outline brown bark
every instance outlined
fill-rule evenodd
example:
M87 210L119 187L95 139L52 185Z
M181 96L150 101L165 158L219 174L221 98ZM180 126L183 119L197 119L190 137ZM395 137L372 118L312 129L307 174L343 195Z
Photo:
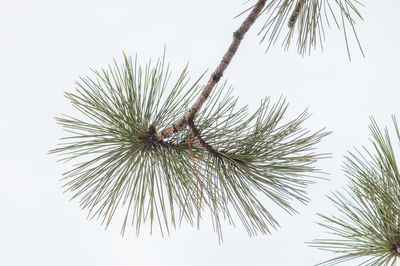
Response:
M241 25L238 30L234 32L233 36L233 40L229 48L223 57L217 68L215 69L199 97L183 118L182 118L177 122L169 127L161 131L156 133L155 136L157 139L162 140L171 136L175 133L182 130L187 124L190 118L193 118L196 113L201 107L208 97L217 82L219 81L228 65L229 65L239 46L241 41L246 33L253 24L260 14L267 0L259 0L254 7L248 16Z
M298 0L300 1L296 4L295 8L292 13L289 19L288 26L289 28L293 28L302 9L303 5L305 1L306 0Z
M188 124L194 136L201 147L211 153L212 155L217 156L219 155L218 151L209 144L201 137L200 133L194 124L193 117L192 117L188 119Z

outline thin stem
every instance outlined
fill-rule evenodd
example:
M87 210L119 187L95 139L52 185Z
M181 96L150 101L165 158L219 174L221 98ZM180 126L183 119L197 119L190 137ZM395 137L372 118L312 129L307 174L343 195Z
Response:
M210 153L215 156L218 156L218 151L209 144L201 137L200 133L194 124L193 119L193 117L192 117L190 118L189 119L188 124L193 134L197 141L203 149L207 150Z
M218 66L212 74L201 94L193 105L185 115L184 117L174 124L167 128L155 134L156 138L160 140L167 138L171 136L175 133L182 130L186 126L188 122L189 118L193 117L207 99L215 85L221 78L226 68L227 68L236 52L239 46L241 41L246 33L253 24L260 14L265 6L266 0L259 0L252 10L251 12L241 25L238 30L234 32L233 36L233 40L229 48L226 52Z
M289 28L293 28L302 9L303 5L305 1L306 0L299 0L295 7L295 8L292 13L289 19L288 26Z

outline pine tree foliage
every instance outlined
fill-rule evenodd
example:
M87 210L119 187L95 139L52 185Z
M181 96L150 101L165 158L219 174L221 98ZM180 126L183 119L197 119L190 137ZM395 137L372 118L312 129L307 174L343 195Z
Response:
M393 147L389 132L386 127L382 133L375 120L371 119L370 129L373 139L371 140L374 150L369 152L365 147L364 152L358 151L349 154L346 158L344 169L349 179L348 189L344 193L336 192L330 198L340 212L342 216L333 216L319 215L324 219L320 224L336 237L333 239L317 239L312 242L312 246L317 247L337 253L339 256L320 264L331 265L352 259L366 257L362 265L395 265L400 255L400 174L397 162L396 153ZM400 145L400 131L394 115L393 122L397 139L396 144Z
M203 107L189 123L188 127L165 140L158 140L154 134L176 121L188 111L190 103L199 95L203 87L200 83L202 77L191 83L186 67L173 83L170 68L164 62L164 58L141 67L135 60L124 56L124 62L121 66L116 63L101 71L94 71L94 77L84 77L78 82L76 91L65 94L75 108L81 113L82 117L63 116L56 119L68 134L53 152L59 154L64 162L73 161L76 165L63 178L65 189L78 199L90 218L100 218L107 227L115 214L122 212L125 217L122 226L122 235L128 226L133 226L138 235L143 223L155 224L164 235L183 221L193 225L207 212L211 213L215 231L222 236L221 222L226 220L233 224L237 216L250 235L269 233L271 228L277 227L278 223L266 207L273 203L294 214L293 201L307 203L306 187L314 181L318 172L313 163L324 155L314 153L315 145L328 133L321 131L312 133L302 128L302 124L309 116L305 111L292 121L284 122L284 116L289 105L282 99L273 104L268 98L261 101L258 109L250 115L247 107L238 107L238 99L232 96L232 89L224 83L217 86Z
M185 68L171 85L171 72L162 59L142 67L124 55L124 63L94 72L94 76L81 78L74 93L65 93L72 104L86 118L77 118L66 115L56 120L69 134L53 152L62 156L62 161L73 161L76 165L64 175L65 189L73 193L73 198L79 198L82 208L87 210L90 218L98 217L107 227L117 212L123 212L122 235L129 225L135 227L137 235L144 223L156 224L164 235L183 221L193 225L201 219L206 211L210 212L216 233L222 237L221 221L226 220L233 224L238 218L251 236L259 233L266 234L279 225L266 206L273 203L290 213L294 213L293 202L307 203L306 187L314 181L319 172L314 166L314 162L325 155L313 153L315 146L328 132L320 131L312 133L301 127L309 115L305 111L294 120L285 122L284 116L288 106L283 98L274 104L267 98L261 101L260 106L254 113L249 113L247 106L239 108L237 98L232 97L232 89L219 82L245 35L256 20L266 14L267 20L261 32L271 43L275 42L284 24L288 26L289 32L285 39L287 49L293 35L294 27L298 29L298 51L302 54L314 46L324 33L322 18L336 13L328 0L258 0L238 29L234 32L232 42L219 63L204 86L200 84L201 78L191 83ZM340 12L343 28L348 22L355 33L353 16L361 17L357 10L355 0L333 0Z
M346 47L350 58L349 32L351 32L362 54L364 54L355 28L356 21L363 19L359 11L362 6L362 2L355 0L272 0L267 2L263 10L261 19L264 23L259 33L262 37L261 42L265 41L269 42L267 50L280 39L282 46L288 50L292 42L296 44L298 53L303 55L309 53L319 45L322 49L325 38L325 28L334 25L343 30ZM283 38L280 37L282 31ZM248 10L251 10L252 4Z

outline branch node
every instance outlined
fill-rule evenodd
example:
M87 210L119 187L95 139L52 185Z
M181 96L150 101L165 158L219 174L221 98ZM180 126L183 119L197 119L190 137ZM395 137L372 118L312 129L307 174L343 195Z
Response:
M396 242L398 243L394 243L392 246L391 250L390 250L392 258L393 257L400 257L400 242Z
M243 35L238 29L237 32L236 30L233 34L233 37L236 39L242 40L244 36Z
M145 144L144 148L149 148L155 145L156 144L165 144L164 140L163 139L159 139L156 135L157 132L155 127L154 125L150 125L148 129L148 130L147 134L141 137L140 136L140 140L144 142Z
M215 73L212 78L212 79L214 82L218 82L222 76L222 74L220 73Z
M151 136L155 134L156 133L156 129L154 125L150 125L148 131L149 136Z

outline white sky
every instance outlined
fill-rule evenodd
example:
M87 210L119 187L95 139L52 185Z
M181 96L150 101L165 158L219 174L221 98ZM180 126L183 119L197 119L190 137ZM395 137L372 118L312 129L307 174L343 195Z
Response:
M311 265L331 257L330 253L307 247L305 242L326 236L316 224L316 212L330 214L336 212L324 195L343 186L346 182L341 169L345 152L368 143L368 130L369 116L373 115L381 125L389 124L391 114L396 114L400 120L398 85L400 81L399 69L400 53L399 21L400 3L394 0L368 1L362 11L366 20L357 27L367 56L363 58L354 45L352 62L348 62L342 34L335 29L328 30L324 53L319 51L305 58L295 55L295 49L285 52L277 46L265 55L266 44L258 44L260 38L256 35L262 20L249 32L224 76L234 86L242 104L248 104L254 111L262 98L269 95L275 101L283 94L291 104L287 115L293 118L307 107L313 115L307 124L312 130L326 127L334 132L318 146L320 152L332 152L333 158L320 162L319 167L330 174L330 181L322 181L308 189L312 202L307 206L298 206L299 214L293 217L280 212L276 216L282 228L271 235L249 238L242 227L224 226L224 243L220 246L208 219L203 220L200 230L186 226L179 228L169 237L163 239L157 234L150 237L145 230L138 239L131 232L122 239L119 235L119 223L105 231L98 221L88 221L76 201L68 202L70 194L63 194L58 180L68 166L56 162L56 157L46 154L64 134L53 118L63 113L67 114L75 112L63 95L63 91L71 91L78 76L91 73L89 68L98 68L110 64L113 56L121 60L122 50L131 55L138 53L142 62L161 56L164 44L167 44L167 59L175 71L180 71L189 60L193 79L208 68L213 69L230 43L232 34L242 19L231 19L243 9L242 0L164 1L103 1L0 0L0 170L0 265L70 266L97 265L145 266L228 265ZM343 265L355 265L351 262Z

